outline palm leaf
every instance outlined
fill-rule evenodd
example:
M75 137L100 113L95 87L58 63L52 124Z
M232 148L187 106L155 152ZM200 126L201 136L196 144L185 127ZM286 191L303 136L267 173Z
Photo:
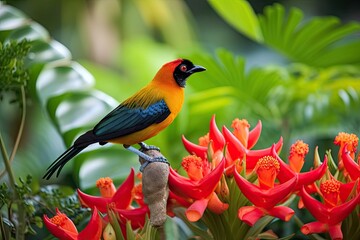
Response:
M241 0L212 0L208 2L230 25L234 26L239 31L250 38L260 43L263 43L280 52L293 61L305 63L314 66L327 66L343 64L360 63L360 56L354 49L360 45L360 40L354 37L360 32L360 24L357 22L351 22L343 25L337 17L314 17L307 22L303 22L304 14L299 8L291 8L288 12L280 3L265 7L263 14L254 17L252 8L243 8L244 5L249 6L247 1ZM262 38L253 36L254 29L261 34ZM245 17L250 15L253 21L247 21Z

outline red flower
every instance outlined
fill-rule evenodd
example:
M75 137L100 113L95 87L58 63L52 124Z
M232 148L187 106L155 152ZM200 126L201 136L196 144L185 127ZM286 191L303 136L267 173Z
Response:
M304 205L309 211L317 220L317 221L309 223L303 225L301 229L302 233L307 235L308 234L316 233L329 232L331 239L343 239L343 235L341 230L341 226L342 222L355 208L360 202L360 195L359 193L354 197L350 200L346 202L350 192L348 187L342 188L342 184L333 178L321 183L320 190L325 201L325 203L322 203L310 196L304 188L301 189L301 194L303 201Z
M100 190L101 196L92 196L82 192L81 190L77 190L80 201L83 205L93 209L96 207L100 212L105 213L108 211L108 207L120 214L119 215L123 224L127 221L131 221L131 224L134 229L144 226L145 222L145 217L149 210L147 206L143 204L143 202L139 196L139 189L136 187L134 187L134 178L135 176L134 169L131 169L129 176L127 178L115 192L114 191L115 188L111 179L109 178L102 178L97 181L97 186ZM140 206L139 208L134 208L131 204L134 198Z
M61 240L99 240L101 236L102 232L102 224L101 219L96 208L94 208L92 215L88 224L79 234L73 222L63 213L61 213L57 208L55 217L50 218L46 215L43 216L44 223L47 228L53 235Z
M338 167L341 171L344 168L342 160L342 153L344 152L344 148L347 151L349 151L351 158L354 159L355 157L356 147L357 149L359 139L355 134L351 134L343 132L340 132L335 138L334 143L335 145L339 145L340 147L338 154ZM347 174L346 172L345 175Z
M186 211L186 215L189 221L196 221L201 218L206 208L214 212L219 214L226 210L229 204L222 203L214 191L218 184L223 173L225 163L223 159L217 166L212 166L206 161L196 156L185 157L182 165L188 174L189 178L186 178L180 175L170 167L169 182L169 187L172 192L178 196L182 197L189 205Z
M260 185L258 186L246 180L235 171L234 177L237 184L240 189L247 199L248 198L255 206L244 206L239 209L238 214L239 219L245 222L252 227L262 216L268 215L276 217L286 221L290 220L294 212L291 208L284 206L275 206L284 200L292 191L296 185L297 180L296 176L286 182L274 186L274 181L280 167L277 159L271 156L265 156L258 161L256 168Z
M203 159L209 158L218 162L222 159L224 148L226 149L225 156L226 163L225 166L227 175L232 175L234 165L240 173L242 166L242 161L246 155L246 169L248 173L253 170L259 157L270 154L271 148L269 148L258 150L251 150L257 142L261 133L262 126L260 120L257 124L251 131L249 130L250 126L246 120L235 119L232 124L233 133L224 126L221 133L216 125L215 116L213 116L210 122L210 129L208 134L199 139L199 145L193 143L187 140L184 136L182 137L183 143L187 151L191 154L193 154ZM282 146L283 141L282 138L275 144L276 151L280 151Z
M353 181L357 180L360 176L360 168L359 164L357 164L351 156L351 154L348 150L347 152L347 145L346 143L342 150L341 158L345 169L348 174Z
M327 168L327 158L325 154L324 162L320 166L313 170L311 170L307 172L297 172L292 170L292 168L283 161L280 158L275 150L274 146L272 152L271 156L275 157L278 161L280 165L280 170L277 178L281 184L293 178L296 176L298 180L296 185L294 191L298 191L303 187L301 186L306 186L312 184L323 176Z

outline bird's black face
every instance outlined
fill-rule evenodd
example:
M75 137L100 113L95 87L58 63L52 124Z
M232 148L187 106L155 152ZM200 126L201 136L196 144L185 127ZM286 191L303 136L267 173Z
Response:
M207 70L204 67L196 65L194 65L191 61L184 59L175 69L175 70L173 74L175 80L180 87L185 87L187 78L194 73L203 71Z

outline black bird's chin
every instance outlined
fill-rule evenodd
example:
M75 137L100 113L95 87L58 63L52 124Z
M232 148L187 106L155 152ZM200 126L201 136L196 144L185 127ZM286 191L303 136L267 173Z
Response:
M177 82L177 83L180 87L185 88L186 84L186 79L179 79Z

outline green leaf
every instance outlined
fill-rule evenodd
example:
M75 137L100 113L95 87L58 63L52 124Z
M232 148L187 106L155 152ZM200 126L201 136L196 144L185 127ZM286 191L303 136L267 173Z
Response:
M234 1L230 0L223 1L217 0L209 0L212 6L230 25L234 26L240 32L258 42L263 43L273 48L283 54L291 60L308 64L314 66L329 66L333 65L359 63L360 61L360 55L353 49L357 49L360 45L360 40L356 37L360 32L360 23L356 22L351 22L343 25L337 17L315 17L306 22L302 21L304 13L298 8L292 8L288 11L280 4L276 3L271 6L266 6L263 13L256 17L247 1L242 1L238 0Z
M98 91L91 91L89 92L67 92L58 96L50 98L47 104L47 108L50 116L53 121L56 125L61 133L65 133L73 129L83 128L87 128L95 125L99 120L99 116L104 116L109 112L115 107L117 102L110 97ZM72 138L71 142L74 140Z
M95 145L87 148L86 151L80 154L73 160L74 164L73 168L74 176L75 180L80 188L84 190L90 189L94 187L97 180L102 177L107 176L111 178L115 181L119 179L124 179L128 176L130 167L133 167L137 169L140 165L138 162L138 157L126 150L120 145L114 145L108 144L108 146L103 146L99 147Z
M210 5L232 26L239 31L243 33L248 37L259 42L263 42L263 37L260 28L258 20L253 10L250 5L247 1L239 0L209 0Z
M26 38L28 41L41 40L48 40L50 37L48 31L43 27L39 24L35 22L32 22L27 25L23 26L12 31L4 42L8 42L12 40L20 41Z
M25 25L26 24L28 20L24 14L22 12L15 8L7 5L3 5L3 3L0 3L0 31L11 30L12 30Z
M51 67L51 66L45 68L40 74L37 80L37 87L39 95L40 100L44 103L51 97L59 95L70 91L84 91L89 89L94 84L94 80L92 76L88 71L76 62L72 62L69 64L63 64Z

